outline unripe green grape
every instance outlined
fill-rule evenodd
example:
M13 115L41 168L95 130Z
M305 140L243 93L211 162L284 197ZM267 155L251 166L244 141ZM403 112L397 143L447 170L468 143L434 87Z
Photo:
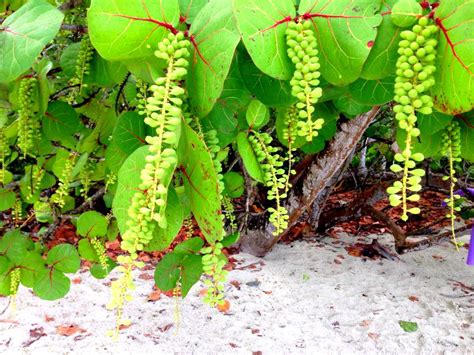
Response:
M393 5L391 13L391 19L392 23L399 27L407 27L411 26L416 23L417 19L422 13L422 9L419 3L415 0L399 0Z

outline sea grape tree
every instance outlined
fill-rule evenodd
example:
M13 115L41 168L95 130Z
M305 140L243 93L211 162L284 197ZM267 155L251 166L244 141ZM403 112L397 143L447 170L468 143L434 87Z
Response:
M155 269L155 285L185 296L203 274L207 287L206 302L213 306L222 305L227 259L222 249L236 242L241 231L243 245L266 240L259 253L266 252L303 217L317 221L319 210L366 129L382 117L393 116L393 134L399 146L391 169L398 177L387 190L391 205L401 207L401 221L421 212L417 205L425 171L419 165L424 159L447 159L450 191L448 216L453 224L458 211L455 165L463 160L474 161L473 68L472 0L444 0L437 2L410 0L166 0L110 0L58 1L3 1L0 24L0 140L0 295L15 295L20 283L45 300L63 298L71 284L66 274L77 272L81 259L90 261L92 276L103 279L115 268L121 276L111 284L112 296L108 306L117 312L117 329L126 322L123 306L133 295L133 269L144 267L138 256L142 251L167 251ZM55 243L55 230L65 222L74 224L80 239L77 245ZM123 253L114 261L107 255L104 244L119 237ZM261 199L257 222L248 209L250 200ZM191 233L178 245L175 238L182 229ZM232 202L238 198L247 208L237 213ZM200 230L193 234L193 219Z

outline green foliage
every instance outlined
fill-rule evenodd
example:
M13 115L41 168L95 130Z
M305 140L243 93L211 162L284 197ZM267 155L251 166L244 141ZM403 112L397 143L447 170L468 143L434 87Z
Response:
M111 284L112 297L107 307L116 311L117 323L113 334L130 321L124 317L124 304L133 298L133 269L145 266L137 259L142 251L160 251L166 254L155 269L155 282L162 290L180 290L183 297L202 276L207 288L206 302L214 306L224 303L225 259L223 249L238 241L241 222L246 220L245 200L252 200L274 226L275 241L289 225L285 199L292 188L290 180L307 155L322 152L337 132L339 119L344 122L387 102L385 118L378 117L371 131L383 130L384 139L390 140L393 127L388 118L395 114L395 136L401 152L394 155L393 172L404 174L389 190L391 204L403 206L402 220L420 211L416 204L424 171L416 167L425 158L446 158L452 190L456 181L455 166L462 159L474 161L472 66L473 41L470 26L471 0L441 1L437 8L412 0L341 0L335 1L293 0L182 0L162 1L140 0L93 0L61 13L50 1L32 0L11 5L0 27L0 212L7 217L0 225L0 294L14 296L20 286L31 288L37 296L50 301L65 296L71 284L67 275L76 272L82 259L89 260L93 277L105 278L114 267L120 276ZM41 237L61 219L72 221L80 237L77 245L59 244L48 250ZM123 253L113 261L105 249L106 241L116 239L119 233ZM453 192L447 202L452 222L458 207ZM187 240L175 246L176 235ZM204 238L193 237L201 231Z
M240 40L240 38L234 18L231 4L225 1L217 0L211 0L196 16L190 28L189 32L194 42L198 44L194 49L191 62L189 75L187 78L187 85L191 105L198 116L203 117L207 115L212 109L216 101L220 96L233 59L235 50Z
M202 269L202 263L201 256L197 255L203 244L201 238L192 238L176 246L173 252L166 254L156 267L154 277L156 285L163 291L169 291L179 286L180 286L182 297L186 297L193 285L201 279Z
M181 171L186 195L190 204L190 208L203 234L208 242L212 244L223 236L224 232L221 210L221 201L220 197L217 177L212 158L205 144L196 132L194 132L188 125L184 125L183 147L180 153L181 159Z
M155 47L167 34L166 28L156 23L166 23L172 26L176 26L179 19L179 9L177 0L168 0L164 2L158 2L151 0L125 2L118 0L92 0L87 19L92 43L102 57L108 60L121 60L145 57L151 55L153 51L150 46Z
M46 44L48 44L56 35L59 29L63 19L63 14L46 1L42 0L31 0L10 16L0 25L0 56L2 60L0 67L0 82L7 83L15 79L30 68Z

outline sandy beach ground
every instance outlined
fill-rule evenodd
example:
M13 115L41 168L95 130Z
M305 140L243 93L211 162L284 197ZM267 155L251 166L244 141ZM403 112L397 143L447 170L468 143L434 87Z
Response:
M307 354L325 353L474 354L474 267L465 266L466 248L457 253L451 243L446 243L421 251L402 255L400 262L383 259L373 260L350 256L343 247L355 242L355 238L342 233L338 239L326 238L309 241L297 241L290 245L279 245L263 260L246 254L235 255L236 267L229 275L226 292L230 305L228 313L221 313L203 304L199 295L202 284L195 285L186 299L181 301L179 307L181 315L179 325L175 319L176 299L162 295L158 301L148 301L153 285L153 269L136 272L137 286L134 301L127 305L126 314L132 321L132 325L123 331L116 342L105 333L114 326L114 314L104 308L109 298L108 279L96 280L85 271L72 276L75 280L67 297L61 301L47 302L34 297L30 291L22 287L17 298L17 309L14 314L10 307L0 317L0 353L15 354L140 354L148 352L158 354ZM416 322L419 330L405 333L398 321ZM386 235L377 237L382 244L391 245L392 237ZM0 312L7 308L8 298L0 298ZM467 235L460 239L467 241Z

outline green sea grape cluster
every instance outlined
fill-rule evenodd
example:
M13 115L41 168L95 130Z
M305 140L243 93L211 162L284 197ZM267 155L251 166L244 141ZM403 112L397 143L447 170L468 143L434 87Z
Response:
M419 214L421 210L417 207L408 207L408 202L414 202L419 201L420 197L418 193L421 189L421 180L424 175L424 170L416 169L416 165L424 160L424 155L420 153L412 153L413 140L420 136L420 130L416 127L417 117L417 112L427 115L432 113L433 99L428 93L435 84L434 74L436 70L434 63L437 51L436 49L438 42L435 37L438 31L437 27L433 25L427 17L421 17L411 30L401 31L398 52L399 56L396 65L395 93L394 100L396 104L393 109L399 127L406 132L405 146L401 147L402 152L395 155L395 163L390 169L396 173L403 172L402 181L396 181L388 190L391 206L402 206L401 220L408 221L408 213Z
M320 118L314 120L315 105L322 96L322 89L319 87L320 83L320 68L316 38L310 21L304 21L302 22L289 22L286 32L286 42L288 46L287 52L288 56L295 66L293 77L290 82L292 95L298 99L297 107L299 119L297 123L298 130L299 135L305 137L307 141L311 141L318 136L318 132L322 127L324 123L324 119Z

